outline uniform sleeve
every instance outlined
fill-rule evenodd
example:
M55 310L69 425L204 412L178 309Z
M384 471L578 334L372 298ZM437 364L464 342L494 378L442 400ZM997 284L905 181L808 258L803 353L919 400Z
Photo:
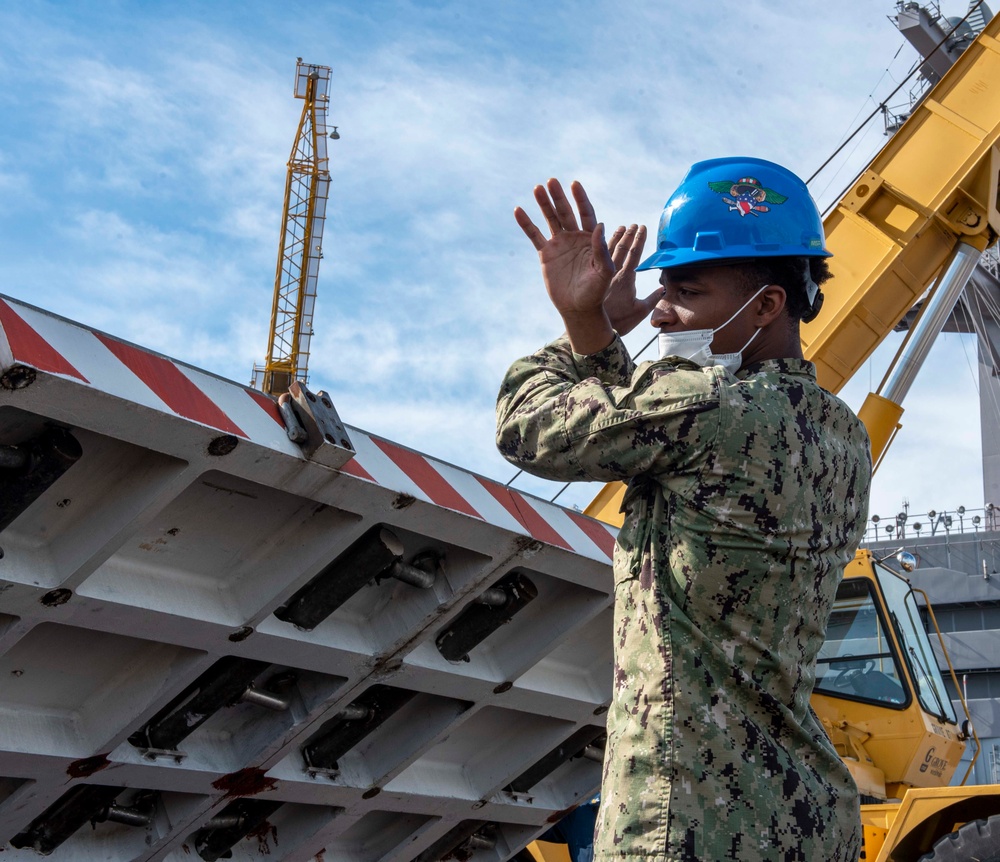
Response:
M497 402L497 446L502 455L513 464L536 476L561 481L581 480L612 481L642 474L695 469L715 440L719 422L720 402L714 369L703 369L683 361L646 363L636 369L618 336L604 351L586 357L573 354L565 337L514 363L506 375Z

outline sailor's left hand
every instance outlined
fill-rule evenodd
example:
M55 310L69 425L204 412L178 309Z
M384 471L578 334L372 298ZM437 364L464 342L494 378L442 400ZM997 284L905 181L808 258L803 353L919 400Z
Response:
M579 226L573 208L557 179L550 179L545 186L535 186L534 196L552 235L547 239L522 208L515 208L515 219L538 253L544 282L551 301L561 316L574 351L583 354L592 354L604 349L614 340L614 332L604 306L615 271L615 265L604 238L604 227L596 221L594 210L581 184L575 181L570 187L580 215Z
M563 317L599 312L608 293L615 267L603 235L603 225L597 223L593 208L582 185L578 182L572 182L571 189L580 216L579 225L573 207L557 179L550 179L545 186L539 185L534 188L534 197L549 228L550 236L546 237L520 206L515 209L515 220L538 252L545 286L553 304Z
M646 226L633 224L627 228L621 225L614 231L608 243L611 256L616 270L604 306L611 324L620 335L625 335L650 316L662 292L659 288L644 298L638 298L636 291L636 268L640 262L646 238Z

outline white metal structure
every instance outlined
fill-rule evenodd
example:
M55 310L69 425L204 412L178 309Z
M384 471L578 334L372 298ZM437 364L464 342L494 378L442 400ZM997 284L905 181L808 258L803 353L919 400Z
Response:
M442 857L507 860L598 787L601 766L592 758L612 692L612 530L599 522L342 425L329 404L323 450L309 456L289 440L272 398L10 299L0 298L0 845L4 860L146 860L249 859L425 862Z

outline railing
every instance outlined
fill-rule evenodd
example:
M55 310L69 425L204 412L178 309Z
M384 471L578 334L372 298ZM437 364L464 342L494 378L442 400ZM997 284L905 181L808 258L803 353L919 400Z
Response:
M984 507L972 510L960 505L956 510L931 510L923 514L913 514L905 505L903 511L891 516L872 514L869 518L864 542L918 541L922 538L984 533L1000 531L1000 506L989 503Z
M932 511L919 515L903 511L892 517L870 516L862 546L880 552L897 547L916 555L923 566L937 566L987 576L1000 572L1000 506L989 505L980 509L966 509L962 507L952 511Z

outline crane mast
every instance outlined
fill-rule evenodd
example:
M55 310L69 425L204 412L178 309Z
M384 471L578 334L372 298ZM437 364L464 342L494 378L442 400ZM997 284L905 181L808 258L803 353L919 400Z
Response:
M328 166L326 119L331 67L305 63L299 58L297 62L294 96L305 101L288 164L281 234L278 253L267 355L263 367L255 364L251 385L267 394L276 395L286 392L295 379L306 380L319 266L322 255L322 240L330 181ZM338 137L335 126L333 136Z

